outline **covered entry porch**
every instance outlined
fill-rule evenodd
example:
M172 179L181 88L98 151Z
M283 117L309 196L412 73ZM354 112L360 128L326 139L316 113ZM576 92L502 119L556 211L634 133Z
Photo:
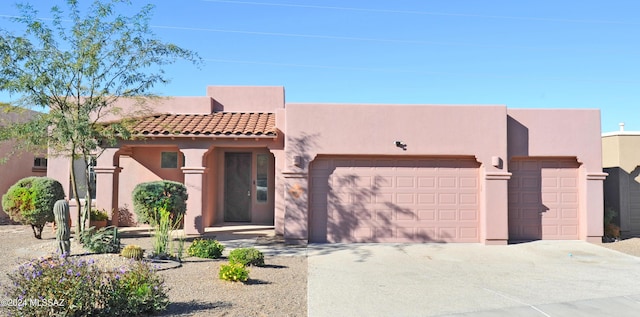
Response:
M184 219L185 234L204 234L205 228L225 223L237 223L274 225L276 200L275 189L277 182L275 175L277 162L281 160L283 143L278 135L271 119L259 117L270 114L224 114L245 116L244 125L253 125L238 132L222 130L194 135L185 131L183 135L161 131L177 131L169 125L158 125L164 129L147 129L138 132L146 137L134 140L122 140L114 147L106 148L98 160L95 168L97 188L96 207L109 211L112 224L119 226L137 226L138 222L133 208L132 191L138 184L151 181L168 180L185 184L188 193L187 210ZM206 117L210 120L216 120L212 114L191 117Z

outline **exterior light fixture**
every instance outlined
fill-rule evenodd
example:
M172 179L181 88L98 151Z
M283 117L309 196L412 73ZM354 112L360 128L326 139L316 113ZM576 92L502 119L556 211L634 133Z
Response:
M408 144L401 142L403 141L395 141L394 143L396 147L403 149L405 151L406 151L407 145Z

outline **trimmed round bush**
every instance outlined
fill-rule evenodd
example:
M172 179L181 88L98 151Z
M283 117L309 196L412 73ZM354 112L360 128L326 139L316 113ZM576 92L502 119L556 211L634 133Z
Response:
M221 264L219 272L219 278L223 280L234 282L246 282L249 277L249 270L243 265L239 263L230 263L228 264Z
M2 207L12 220L25 225L31 225L35 237L40 239L44 225L48 222L53 222L54 218L53 209L55 202L65 198L64 190L61 184L57 181L51 178L45 177L28 177L20 180L10 187L6 194L2 195Z
M216 259L220 257L225 248L225 246L220 243L216 240L212 240L196 239L192 243L187 250L187 255L203 258L207 258Z
M239 249L232 250L229 255L229 263L239 263L245 266L264 266L264 257L263 253L255 248L237 248Z
M172 214L173 220L184 215L186 211L186 201L188 197L187 190L184 184L177 182L162 180L164 181L158 181L141 183L136 186L133 191L133 200L134 210L137 216L137 221L143 223L156 224L159 218L159 210L164 207Z

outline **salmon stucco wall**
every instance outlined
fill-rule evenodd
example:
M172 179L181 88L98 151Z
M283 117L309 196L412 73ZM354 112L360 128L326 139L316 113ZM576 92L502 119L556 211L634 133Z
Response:
M318 154L366 155L473 155L481 163L491 162L493 155L506 159L506 141L504 137L506 130L506 107L486 105L475 106L407 105L325 104L287 104L286 130L287 134L287 152L291 155L302 155L312 160ZM394 141L401 141L407 145L406 151L395 146ZM500 170L488 164L487 169L494 171Z
M119 157L120 177L118 198L119 204L118 206L119 210L118 217L119 225L132 225L136 223L136 218L133 206L132 192L137 185L144 182L167 180L184 183L184 176L180 168L182 165L182 158L177 147L137 147L128 152L122 152ZM178 152L178 168L161 168L161 152Z
M505 244L508 238L506 191L507 171L506 107L498 105L386 105L348 104L287 104L286 129L286 166L283 175L287 178L285 192L294 190L306 176L309 163L319 155L357 155L410 156L447 156L474 157L481 165L480 204L481 240L487 243ZM301 204L291 201L286 203L285 238L305 240L308 233L306 213ZM405 150L395 145L396 140L407 145ZM304 161L298 166L294 166L297 157Z
M236 112L274 112L278 109L284 108L285 102L284 91L284 87L280 86L209 86L207 89L207 95L213 98L213 111Z
M575 157L580 166L579 171L579 188L580 238L591 242L600 242L603 234L603 181L607 174L602 172L602 149L600 139L600 111L596 109L508 109L508 117L509 141L508 139L509 158L518 157Z

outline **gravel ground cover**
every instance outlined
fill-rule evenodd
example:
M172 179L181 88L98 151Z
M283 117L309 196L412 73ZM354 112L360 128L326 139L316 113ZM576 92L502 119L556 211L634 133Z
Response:
M160 265L160 273L164 278L169 290L168 294L171 302L167 310L158 316L307 316L307 263L306 256L275 256L265 255L265 267L250 267L250 280L245 284L228 282L218 279L218 271L221 264L227 263L226 255L234 244L233 237L225 237L226 241L220 241L228 247L221 259L203 259L187 256L180 265ZM44 256L55 250L55 238L50 227L43 232L43 240L34 239L30 226L12 225L0 225L0 254L4 265L0 265L0 286L8 282L7 274L29 259ZM84 256L94 258L98 264L106 268L127 264L128 260L114 254L87 255L76 242L72 242L72 256ZM151 239L147 233L122 238L122 244L138 244L146 250L151 250ZM272 241L262 237L260 241Z
M606 248L607 248L628 254L635 256L640 257L640 238L631 238L625 239L620 241L607 243L602 243L601 245Z
M226 263L226 258L213 260L188 257L179 265L164 265L159 273L164 277L169 289L169 296L171 303L168 310L158 316L307 316L307 260L303 252L290 252L284 251L277 254L289 254L285 256L276 256L267 254L265 257L266 267L250 267L250 281L246 284L226 282L218 279L217 275L220 265ZM55 239L50 228L45 228L42 240L34 239L30 226L12 225L0 225L0 256L4 265L0 265L0 285L8 282L6 275L22 263L32 258L46 255L55 250ZM225 236L218 239L229 248L224 254L228 254L230 248L241 246L248 241L258 241L258 246L267 245L283 250L282 242L270 236L258 237ZM75 241L71 246L74 256L91 256L98 263L106 268L115 267L125 264L129 261L115 254L87 255ZM600 244L603 247L640 257L640 238L631 238L620 241ZM122 244L138 244L146 250L151 250L151 238L146 230L139 230L137 234L132 234L122 238Z

